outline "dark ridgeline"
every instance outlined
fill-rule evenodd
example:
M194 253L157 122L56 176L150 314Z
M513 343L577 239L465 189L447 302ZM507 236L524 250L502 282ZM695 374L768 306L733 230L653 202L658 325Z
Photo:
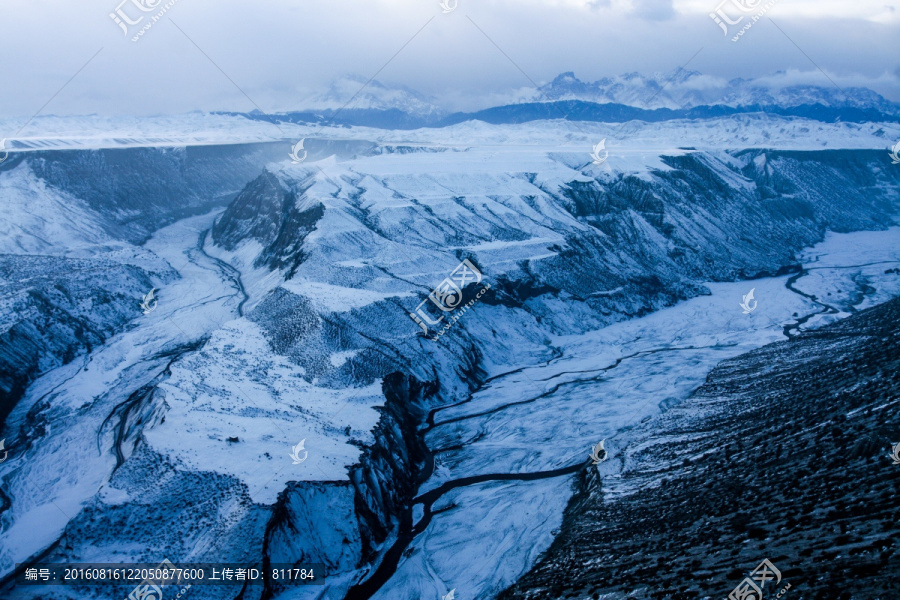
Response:
M794 599L886 600L900 597L900 558L897 547L900 513L900 465L892 464L888 446L900 440L900 298L831 325L721 363L690 399L629 434L629 447L623 484L634 493L606 502L602 482L595 474L579 477L577 493L569 503L560 535L535 567L498 598L502 600L596 598L605 593L638 591L635 597L653 599L724 598L766 557L783 573L780 586L767 585L764 598L772 598L789 582L792 588L782 596Z

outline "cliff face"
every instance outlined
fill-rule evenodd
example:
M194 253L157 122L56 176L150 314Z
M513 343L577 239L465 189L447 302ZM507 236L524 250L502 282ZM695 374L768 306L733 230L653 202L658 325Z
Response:
M280 495L267 524L262 549L262 563L324 564L328 573L350 572L371 562L391 531L397 527L400 516L414 496L428 457L428 451L417 429L423 417L420 406L435 387L395 373L385 378L384 391L386 402L375 430L375 442L365 448L359 464L350 469L350 482L293 482ZM261 594L262 598L275 597L286 589L270 580ZM322 527L323 514L328 516L329 527ZM258 560L251 551L247 559Z
M208 211L229 201L255 177L267 162L284 158L285 144L244 144L227 146L199 146L175 148L140 148L85 151L50 151L30 153L25 161L39 179L82 200L106 220L106 228L114 237L141 244L154 231L180 218Z
M375 444L366 448L359 464L350 470L350 478L357 493L357 512L365 542L364 559L372 559L375 547L381 544L396 525L400 515L409 505L416 493L431 454L418 430L424 419L429 398L438 390L435 383L421 383L396 371L384 378L384 389L386 401L381 418L375 432Z
M305 189L298 192L286 188L270 172L266 171L246 187L228 207L212 230L213 240L225 249L233 250L243 241L250 239L257 240L264 248L254 262L254 266L273 270L286 269L289 275L293 274L304 258L302 247L305 239L315 228L324 211L322 204L305 196Z
M900 300L893 300L839 322L721 363L689 400L635 429L612 462L581 476L556 541L533 569L499 598L534 599L622 597L630 593L657 599L724 597L766 557L780 570L784 581L773 592L789 583L792 598L890 598L900 590L900 570L895 559L899 515L895 499L900 489L900 470L888 456L900 428L896 405L900 397Z

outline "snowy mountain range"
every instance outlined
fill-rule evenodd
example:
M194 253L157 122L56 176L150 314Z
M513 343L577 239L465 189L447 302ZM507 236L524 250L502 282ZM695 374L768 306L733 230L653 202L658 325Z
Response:
M654 122L678 119L698 119L732 115L758 113L800 117L829 122L897 121L900 117L900 104L889 101L872 90L858 87L839 89L835 86L793 83L789 74L781 73L766 78L722 80L693 71L678 71L670 74L643 75L635 73L588 82L579 79L571 72L561 74L549 83L506 103L472 112L449 112L437 102L404 87L390 87L377 82L368 83L361 78L345 78L334 83L329 92L306 101L300 110L270 116L252 112L251 117L276 122L312 123L365 126L399 129L413 129L421 127L442 127L472 120L479 120L494 124L520 123L546 119L617 122L633 119Z

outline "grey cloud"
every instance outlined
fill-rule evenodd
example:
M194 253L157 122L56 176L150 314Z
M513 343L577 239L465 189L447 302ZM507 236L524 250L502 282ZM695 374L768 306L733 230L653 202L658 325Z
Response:
M201 110L281 111L299 108L304 99L327 91L332 82L351 73L408 86L452 109L477 109L530 87L532 80L542 85L565 71L574 71L586 82L630 72L672 72L703 48L688 67L718 79L751 78L782 71L814 71L806 53L833 77L853 77L883 85L873 89L900 101L894 85L882 76L897 69L896 58L883 51L897 40L900 26L845 19L782 18L778 23L803 49L802 53L770 23L761 22L738 44L728 42L706 14L673 11L672 0L636 0L633 13L626 14L618 3L594 0L590 7L554 2L503 0L461 0L457 11L443 15L436 0L339 0L300 2L281 0L181 0L137 43L131 43L108 15L120 0L42 0L6 0L0 28L0 56L4 57L0 118L30 116L52 97L43 114L159 115ZM104 50L62 90L64 85L101 46Z
M652 21L666 21L672 19L675 14L673 0L634 0L633 7L633 14L638 17Z

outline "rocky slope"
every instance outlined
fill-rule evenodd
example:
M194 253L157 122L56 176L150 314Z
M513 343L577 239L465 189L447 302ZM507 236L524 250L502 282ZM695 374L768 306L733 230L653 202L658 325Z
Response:
M2 165L3 170L15 169L21 161L49 187L61 190L85 202L90 209L102 217L106 231L113 237L138 244L146 240L150 233L181 218L206 212L229 200L259 173L260 168L271 160L282 160L285 156L284 144L244 144L228 146L193 146L177 148L148 148L108 149L93 151L47 151L13 155L13 160Z
M679 599L724 597L766 557L781 571L783 582L765 593L767 597L790 582L789 597L800 599L884 599L897 595L900 585L896 549L900 468L887 456L900 431L897 405L900 400L900 300L893 300L834 324L720 363L690 399L630 431L611 460L580 475L557 539L531 572L500 596L501 600L629 598Z

